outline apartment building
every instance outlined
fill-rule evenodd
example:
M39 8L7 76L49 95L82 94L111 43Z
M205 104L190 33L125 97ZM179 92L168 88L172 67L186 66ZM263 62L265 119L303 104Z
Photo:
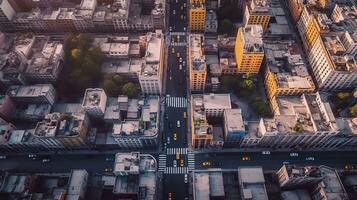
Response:
M87 88L85 92L82 104L82 108L89 116L96 117L102 117L104 116L107 100L107 96L104 90L100 88Z
M189 74L190 90L194 92L203 92L205 88L206 79L207 73L207 69L205 57L202 46L203 46L204 35L200 34L191 34L189 38L189 62Z
M208 94L200 95L191 95L191 122L192 146L195 148L205 148L215 143L214 138L213 126L208 123L208 117L211 118L223 117L223 114L226 109L231 109L231 102L229 94Z
M51 113L46 116L44 121L38 123L34 131L34 135L46 149L86 149L87 147L85 143L86 136L89 128L89 119L85 113L73 113L69 115L60 113Z
M35 84L37 85L19 86L13 86L8 89L7 93L15 103L22 104L48 104L52 105L55 103L56 93L55 88L50 84Z
M57 41L49 41L49 38L45 36L35 36L32 40L30 44L25 51L21 51L22 55L24 55L27 59L27 67L25 71L24 70L24 75L26 79L29 83L35 84L40 83L55 83L57 79L62 68L62 64L64 55L63 44Z
M251 200L268 200L267 190L266 189L264 176L262 167L239 167L238 170L238 174L239 186L242 200L250 199Z
M165 2L162 0L156 0L150 14L141 14L142 5L136 1L124 0L115 0L109 4L98 4L96 0L82 0L77 4L73 2L58 2L54 7L50 6L52 3L45 5L44 1L36 1L43 2L38 4L31 2L30 9L16 9L17 5L9 3L9 0L4 0L0 10L7 10L1 14L1 22L3 31L29 31L41 33L44 32L111 32L115 31L120 32L147 31L151 31L157 28L161 29L165 27Z
M339 35L335 33L328 33L330 34L325 34L318 38L318 39L312 48L308 56L312 70L314 74L317 84L319 90L328 91L334 91L343 90L351 88L355 88L357 85L357 66L356 59L350 55L346 53L346 50L341 40Z
M270 19L272 16L270 8L270 0L248 0L245 6L244 12L243 23L245 26L252 25L261 25L264 31L266 31L268 27Z
M114 123L113 130L112 134L115 140L121 148L126 149L135 149L150 148L155 147L158 143L158 134L160 117L160 104L159 97L155 96L151 96L142 100L136 101L131 101L130 104L137 103L137 105L128 105L128 111L129 111L129 107L135 107L137 112L139 116L133 116L132 118L129 112L126 119L118 123Z
M235 57L238 70L238 73L245 74L256 74L259 72L264 56L263 40L262 39L263 30L261 25L246 25L248 26L239 28L236 39L235 52Z
M239 145L245 136L246 134L246 130L245 125L243 120L242 111L241 109L225 109L224 112L224 126L225 146L226 144L235 145Z
M354 22L355 18L351 17L357 13L357 7L343 4L335 4L330 19L327 15L325 10L317 10L310 6L305 5L297 26L306 51L308 55L309 62L311 66L318 89L324 91L334 91L343 90L356 87L356 61L354 57L356 54L356 48L354 34L357 27Z
M133 199L138 199L149 200L156 199L158 195L157 192L157 176L156 172L157 168L157 161L152 155L148 154L142 154L138 152L131 152L127 153L117 153L115 156L115 160L113 170L115 180L113 186L113 194L120 199L130 198Z
M279 96L294 95L300 95L306 93L310 93L315 90L315 86L313 82L312 78L309 74L306 64L302 58L302 55L299 51L297 44L292 40L287 40L285 41L265 41L264 44L266 59L265 66L266 64L265 78L264 83L266 92L270 102L271 107L273 111L277 108L277 104L275 98Z
M204 31L205 29L206 13L205 0L190 0L189 9L189 26L192 31Z
M306 167L289 166L283 165L276 174L277 174L279 182L281 188L285 190L295 190L298 188L303 190L307 190L308 194L308 198L316 200L342 199L349 199L348 195L346 191L338 173L335 169L325 166L304 166Z
M146 36L146 51L143 64L142 64L140 73L139 74L139 81L141 88L143 94L150 95L160 95L162 92L162 83L164 67L164 40L162 32L158 30L154 33L149 32Z

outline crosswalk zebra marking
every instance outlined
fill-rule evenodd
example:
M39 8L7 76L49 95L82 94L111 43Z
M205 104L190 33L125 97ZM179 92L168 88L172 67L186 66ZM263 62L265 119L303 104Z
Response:
M188 172L188 168L186 167L168 167L166 168L165 169L164 174L184 174Z
M188 170L191 171L195 170L195 154L191 152L189 152L188 155Z
M167 98L166 99L166 103L167 107L170 107L183 108L187 107L187 99L183 97L169 97Z
M168 155L173 155L177 153L178 152L180 154L186 154L188 153L188 149L186 148L167 148L166 153Z
M166 155L162 154L160 154L159 157L159 167L158 171L164 172L166 167Z

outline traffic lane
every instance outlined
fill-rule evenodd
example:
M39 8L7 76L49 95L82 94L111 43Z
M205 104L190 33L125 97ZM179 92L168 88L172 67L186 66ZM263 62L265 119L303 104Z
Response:
M0 160L0 169L5 170L13 171L30 172L67 172L73 169L85 169L90 172L103 172L106 168L108 169L113 168L114 160L106 161L106 158L114 158L115 155L111 154L105 155L53 155L47 156L50 158L50 162L43 163L42 159L34 160L26 156L10 156L5 160Z
M165 132L166 137L170 137L170 144L167 144L167 147L170 148L182 147L186 147L186 137L187 124L184 119L183 116L183 112L186 110L183 108L166 108L166 113L168 116L168 118L165 123L167 123L163 126L166 127ZM177 137L176 141L173 140L173 134L176 133ZM177 121L180 121L180 128L177 127ZM170 128L170 122L171 123L171 127L173 128Z
M164 178L165 191L164 194L164 199L169 199L169 193L171 193L171 199L174 200L184 200L186 196L187 198L188 196L188 184L185 184L184 181L184 174L166 174Z
M219 165L223 168L227 168L229 169L236 168L240 166L250 166L255 165L262 166L268 169L277 169L285 162L290 164L307 165L327 165L332 167L343 168L347 164L356 164L357 160L355 152L328 152L330 153L322 152L298 152L299 156L290 156L290 152L273 152L269 155L264 155L260 152L253 152L249 153L228 153L224 155L222 154L195 154L196 165L196 169L200 169L204 168L201 164L206 161L211 162L212 167ZM243 161L242 157L248 155L251 159L248 161ZM310 158L313 157L313 160L307 160L307 158Z

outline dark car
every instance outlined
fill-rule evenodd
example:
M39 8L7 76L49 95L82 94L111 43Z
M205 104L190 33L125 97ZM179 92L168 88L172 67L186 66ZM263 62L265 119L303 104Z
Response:
M165 116L165 120L168 120L168 114L166 112Z

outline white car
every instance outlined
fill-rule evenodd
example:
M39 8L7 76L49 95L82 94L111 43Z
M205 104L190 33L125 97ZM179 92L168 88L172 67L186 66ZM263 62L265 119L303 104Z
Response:
M167 144L170 144L170 137L167 137Z
M174 9L173 12L174 16L176 13Z
M42 162L45 163L52 161L48 158L44 158L43 160L42 158Z
M182 57L180 57L179 60L179 62L183 62Z
M177 124L177 128L180 128L181 127L180 122L178 119Z
M7 158L6 155L0 155L0 160L3 160Z
M187 185L188 181L188 174L185 174L184 177L184 181Z
M170 33L172 31L172 27L170 25L169 29Z
M182 65L180 63L179 68L179 70L182 70Z
M270 151L262 151L262 154L265 155L270 155Z
M184 27L184 31L186 31L186 27Z
M173 167L177 167L177 160L173 160Z

